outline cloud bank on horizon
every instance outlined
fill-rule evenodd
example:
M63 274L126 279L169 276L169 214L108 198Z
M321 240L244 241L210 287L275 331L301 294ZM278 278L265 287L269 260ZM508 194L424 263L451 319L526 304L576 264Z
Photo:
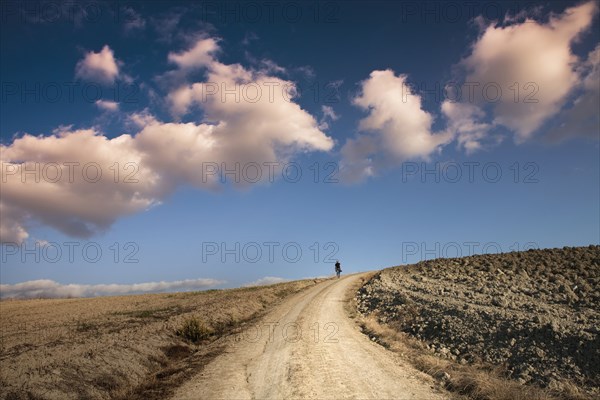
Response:
M113 296L130 294L155 293L174 291L189 291L204 290L218 286L226 282L213 279L191 279L167 282L163 281L159 282L151 282L128 284L97 284L93 285L79 284L61 284L52 280L44 279L13 284L0 284L0 299L54 298L84 297L107 296Z
M500 127L512 132L516 145L544 136L540 130L554 118L558 119L548 130L548 138L558 141L579 135L598 140L598 123L600 44L582 60L573 53L572 47L588 31L599 10L596 1L590 1L567 9L561 15L549 15L545 23L526 16L523 21L508 20L503 24L480 22L481 33L470 47L470 54L457 62L455 81L463 84L492 82L505 88L517 83L537 82L537 87L521 87L522 95L535 93L535 100L528 103L514 102L508 95L493 103L480 90L468 101L444 101L437 115L424 109L421 96L407 85L408 74L390 69L366 71L358 95L350 100L364 114L354 135L342 143L326 132L331 124L339 118L332 107L324 108L321 120L298 105L295 82L284 78L286 70L267 60L254 68L220 62L221 45L218 36L204 33L191 37L185 48L168 52L164 58L171 68L157 78L168 88L161 103L171 116L171 121L162 121L147 108L125 116L137 129L136 133L110 137L98 127L80 128L62 125L46 136L21 135L7 145L0 145L2 184L0 242L21 243L29 237L28 225L34 220L71 236L87 238L107 230L118 218L146 210L161 203L181 185L216 191L221 185L216 177L198 173L207 163L270 163L278 165L306 152L328 152L340 158L341 175L346 182L359 182L407 160L430 160L447 146L456 145L468 154L492 147L502 139L495 131ZM128 77L110 45L106 44L97 52L90 50L74 66L75 78L106 85ZM46 167L56 181L21 179L26 172ZM212 93L241 84L246 90L233 94L235 100L223 101ZM118 102L102 100L95 104L102 112L121 113ZM441 117L446 121L443 129L433 130L434 120ZM182 118L203 115L192 122L182 122ZM113 174L116 165L122 170L118 180ZM135 179L126 179L128 170L135 171ZM92 165L83 175L75 169Z

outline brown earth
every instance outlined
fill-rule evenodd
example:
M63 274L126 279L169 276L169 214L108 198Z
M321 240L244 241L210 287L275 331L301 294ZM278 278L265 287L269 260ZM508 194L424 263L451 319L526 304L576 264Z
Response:
M217 291L77 299L0 301L0 399L107 399L222 398L439 398L513 399L599 398L600 245L428 261L371 273L330 280L307 280L262 287ZM257 326L294 327L281 337L281 331L254 339ZM502 371L501 380L487 371ZM407 346L406 337L419 346ZM459 397L444 391L444 387L457 393ZM296 338L294 328L305 335ZM195 343L181 336L196 337ZM418 371L428 372L434 379Z
M289 296L317 284L320 280L304 280L262 287L180 293L70 299L9 300L0 302L0 399L55 399L164 398L170 394L172 389L194 373L222 351L221 337L239 329L244 323L255 319ZM205 334L200 343L193 343L177 335L176 331L192 317L201 322Z
M358 309L364 316L375 317L377 322L420 341L428 351L444 359L463 365L491 365L501 369L506 377L525 385L551 389L560 398L567 388L572 391L573 385L581 391L583 397L598 398L600 392L600 245L587 247L537 250L504 254L430 260L413 265L389 268L378 273L357 292Z
M353 295L368 273L336 279L300 281L271 286L234 290L86 299L9 301L0 303L3 346L0 354L2 399L159 399L170 398L215 399L269 398L337 399L344 398L445 399L453 398L432 379L365 336L348 314ZM202 321L187 325L203 339L196 345L176 335L190 321Z

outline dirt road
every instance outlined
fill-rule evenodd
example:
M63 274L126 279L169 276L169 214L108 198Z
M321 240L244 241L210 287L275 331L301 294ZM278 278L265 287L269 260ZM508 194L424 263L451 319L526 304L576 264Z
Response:
M344 294L360 275L353 275L337 280L328 280L291 298L276 308L254 326L231 340L228 350L211 363L200 373L180 388L175 395L176 399L323 399L441 399L447 397L434 389L425 375L404 364L390 352L373 342L361 333L344 309Z

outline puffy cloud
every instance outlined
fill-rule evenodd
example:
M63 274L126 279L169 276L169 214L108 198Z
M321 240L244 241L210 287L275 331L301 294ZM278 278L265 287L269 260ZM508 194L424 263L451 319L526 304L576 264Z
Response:
M596 2L591 1L567 9L560 15L550 15L546 22L535 21L522 12L516 16L506 18L504 25L494 24L487 25L478 19L482 33L472 46L470 54L459 62L461 90L459 101L445 100L441 106L441 113L445 117L446 127L442 132L432 133L433 115L422 109L420 96L412 93L404 75L396 76L392 70L374 71L361 85L361 93L353 100L354 104L369 112L368 116L360 121L359 128L362 133L347 140L341 150L341 176L346 182L358 181L377 174L381 169L409 159L427 159L456 137L458 146L469 154L500 141L502 137L494 133L494 129L502 126L514 132L517 144L527 140L545 123L558 115L558 126L550 130L548 136L554 140L576 135L598 137L599 120L597 110L599 102L598 48L582 63L572 51L572 46L591 26L598 9ZM579 89L579 94L569 109L564 106ZM451 98L458 98L456 90ZM496 87L502 91L496 96ZM533 13L541 14L539 8ZM515 81L519 88L516 94Z
M119 75L119 67L115 59L113 51L107 44L98 53L91 51L86 54L83 59L78 62L76 66L76 77L87 80L105 84L112 84Z
M334 121L338 119L339 119L339 117L335 112L331 106L327 106L323 105L322 107L322 111L325 118L329 118L329 119Z
M329 121L335 121L339 119L339 116L335 113L334 109L330 106L323 105L321 109L323 114L323 115L319 122L319 128L325 130L329 129Z
M158 122L156 118L151 114L147 108L146 108L140 112L131 113L128 117L128 123L133 124L135 127L140 128L144 127L144 126Z
M108 111L112 112L114 111L118 111L119 107L119 103L113 101L107 100L97 100L95 103L98 108L104 111Z
M483 122L485 114L480 108L473 104L453 102L447 100L442 103L441 109L448 122L448 129L457 139L459 147L462 147L469 154L481 149L490 129L493 125Z
M193 86L191 87L186 85L178 88L170 92L167 97L167 101L169 104L170 110L173 116L177 117L183 115L187 113L190 106L194 100L194 93ZM200 87L199 91L203 90Z
M285 73L288 71L283 67L282 67L273 61L268 59L262 59L260 62L261 70L267 73Z
M221 145L239 155L239 150L245 148L251 154L262 153L266 161L273 161L275 150L282 147L298 150L330 150L334 145L333 140L321 131L316 120L293 101L297 89L293 82L267 75L265 70L258 71L250 70L238 64L224 64L213 58L216 42L212 40L210 46L205 43L210 39L200 39L191 50L179 54L177 64L184 69L192 66L205 67L207 71L205 81L182 86L172 91L168 97L172 113L177 116L187 114L192 106L199 106L204 114L204 120L214 124L214 135L223 138Z
M138 151L134 138L125 134L111 140L92 129L71 131L68 127L58 130L51 136L39 136L25 135L7 146L1 145L2 189L2 201L18 218L12 221L23 229L27 217L33 218L73 236L88 237L109 227L118 217L146 209L154 204L164 193L157 174L143 165L142 154ZM6 227L11 223L3 218L1 224L3 233L13 231ZM1 241L10 241L12 235L2 236Z
M219 47L216 39L212 38L203 38L198 40L192 48L179 53L169 53L168 58L169 61L175 64L182 69L186 69L195 68L207 65L213 62L213 54L219 50Z
M134 135L121 135L111 139L95 129L73 130L66 126L47 136L24 135L8 145L1 145L0 159L2 167L2 208L10 211L0 223L1 240L18 243L27 238L26 224L32 218L72 236L87 237L107 229L117 218L145 210L159 203L180 185L192 185L199 188L214 189L219 185L219 174L209 174L204 167L209 163L230 169L236 165L276 163L275 172L297 152L331 150L334 141L321 131L316 120L292 101L294 84L240 66L221 64L210 56L215 48L205 45L208 39L201 39L202 45L171 57L182 68L204 65L208 68L208 80L232 87L241 84L273 90L256 100L224 101L216 97L198 104L203 108L205 122L161 122L146 110L130 116L130 122L140 130ZM201 82L185 88L191 95L180 100L182 109L186 110L201 99ZM208 59L201 55L199 48L206 50ZM269 174L263 173L262 182L269 180ZM255 183L238 181L239 186Z
M215 126L206 124L182 123L164 123L155 121L146 125L136 136L136 144L138 148L144 155L144 164L160 174L161 182L168 182L172 185L179 184L191 184L197 187L214 188L217 183L217 175L202 174L203 166L210 162L219 164L225 161L221 153L220 144L221 140L215 132Z
M152 293L170 291L180 291L203 290L223 284L226 282L213 279L190 279L188 280L175 281L167 282L166 281L128 284L98 284L94 285L78 284L61 284L51 280L37 280L24 282L16 284L0 284L0 295L1 299L50 298L83 297L88 297L118 295L123 295L137 293Z
M287 282L290 280L284 278L278 277L266 276L255 281L244 284L243 287L262 286L275 284L280 283Z
M356 181L375 174L382 167L399 163L409 159L428 159L430 155L439 151L441 147L453 138L450 132L433 133L431 130L433 119L432 115L421 108L421 96L412 93L404 75L396 76L392 70L372 71L369 78L361 83L361 93L352 101L355 105L369 112L368 116L362 119L359 124L359 130L367 133L347 141L341 150L342 156L341 174L346 181Z
M482 34L474 44L470 55L463 59L459 65L465 72L464 82L480 85L474 89L475 96L467 100L468 94L462 93L463 102L469 102L483 109L490 109L493 124L503 126L514 132L517 143L527 140L550 118L557 114L565 104L574 88L581 84L581 76L575 67L580 61L573 53L571 47L574 42L578 40L582 33L588 31L598 10L596 2L591 1L568 9L559 15L550 15L548 22L540 22L527 18L521 23L511 23L505 26L491 24L483 29ZM450 125L465 127L464 122L465 113L470 113L475 117L481 117L480 112L468 106L450 106L446 115L450 120ZM479 125L476 133L472 130L466 134L470 139L463 137L465 145L473 149L480 145L484 126ZM496 96L496 88L500 88L501 94ZM453 115L459 119L454 121ZM517 93L515 84L519 87Z
M27 216L26 213L18 208L12 207L0 201L0 214L2 218L0 222L0 243L8 242L13 243L21 243L29 237L25 227L23 226L23 222Z
M342 176L348 181L357 181L376 174L382 168L408 159L427 158L455 138L459 147L470 153L499 142L502 138L492 134L494 128L502 126L514 132L517 143L527 140L545 123L559 114L559 125L550 131L549 136L555 140L574 135L597 137L599 124L598 113L598 47L583 64L573 53L571 47L590 27L598 9L596 2L592 1L567 9L561 15L550 15L547 22L534 21L524 12L505 20L505 25L492 24L486 25L479 19L482 33L472 46L471 53L458 64L462 76L458 81L463 83L459 101L445 100L440 109L446 121L445 131L435 134L431 132L433 116L421 108L421 98L410 91L405 75L396 76L392 70L373 71L368 79L362 83L360 95L354 99L354 104L369 111L369 115L361 121L359 127L364 133L348 140L341 150L342 160ZM581 92L570 108L564 110L565 105L576 90ZM502 91L496 96L496 87ZM515 81L519 87L516 94Z

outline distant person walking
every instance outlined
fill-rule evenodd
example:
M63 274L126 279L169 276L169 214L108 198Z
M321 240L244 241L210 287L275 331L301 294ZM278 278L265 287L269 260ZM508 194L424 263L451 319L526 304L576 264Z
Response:
M338 279L339 277L340 279L340 275L342 271L340 262L338 261L340 260L336 260L335 267L335 271Z

